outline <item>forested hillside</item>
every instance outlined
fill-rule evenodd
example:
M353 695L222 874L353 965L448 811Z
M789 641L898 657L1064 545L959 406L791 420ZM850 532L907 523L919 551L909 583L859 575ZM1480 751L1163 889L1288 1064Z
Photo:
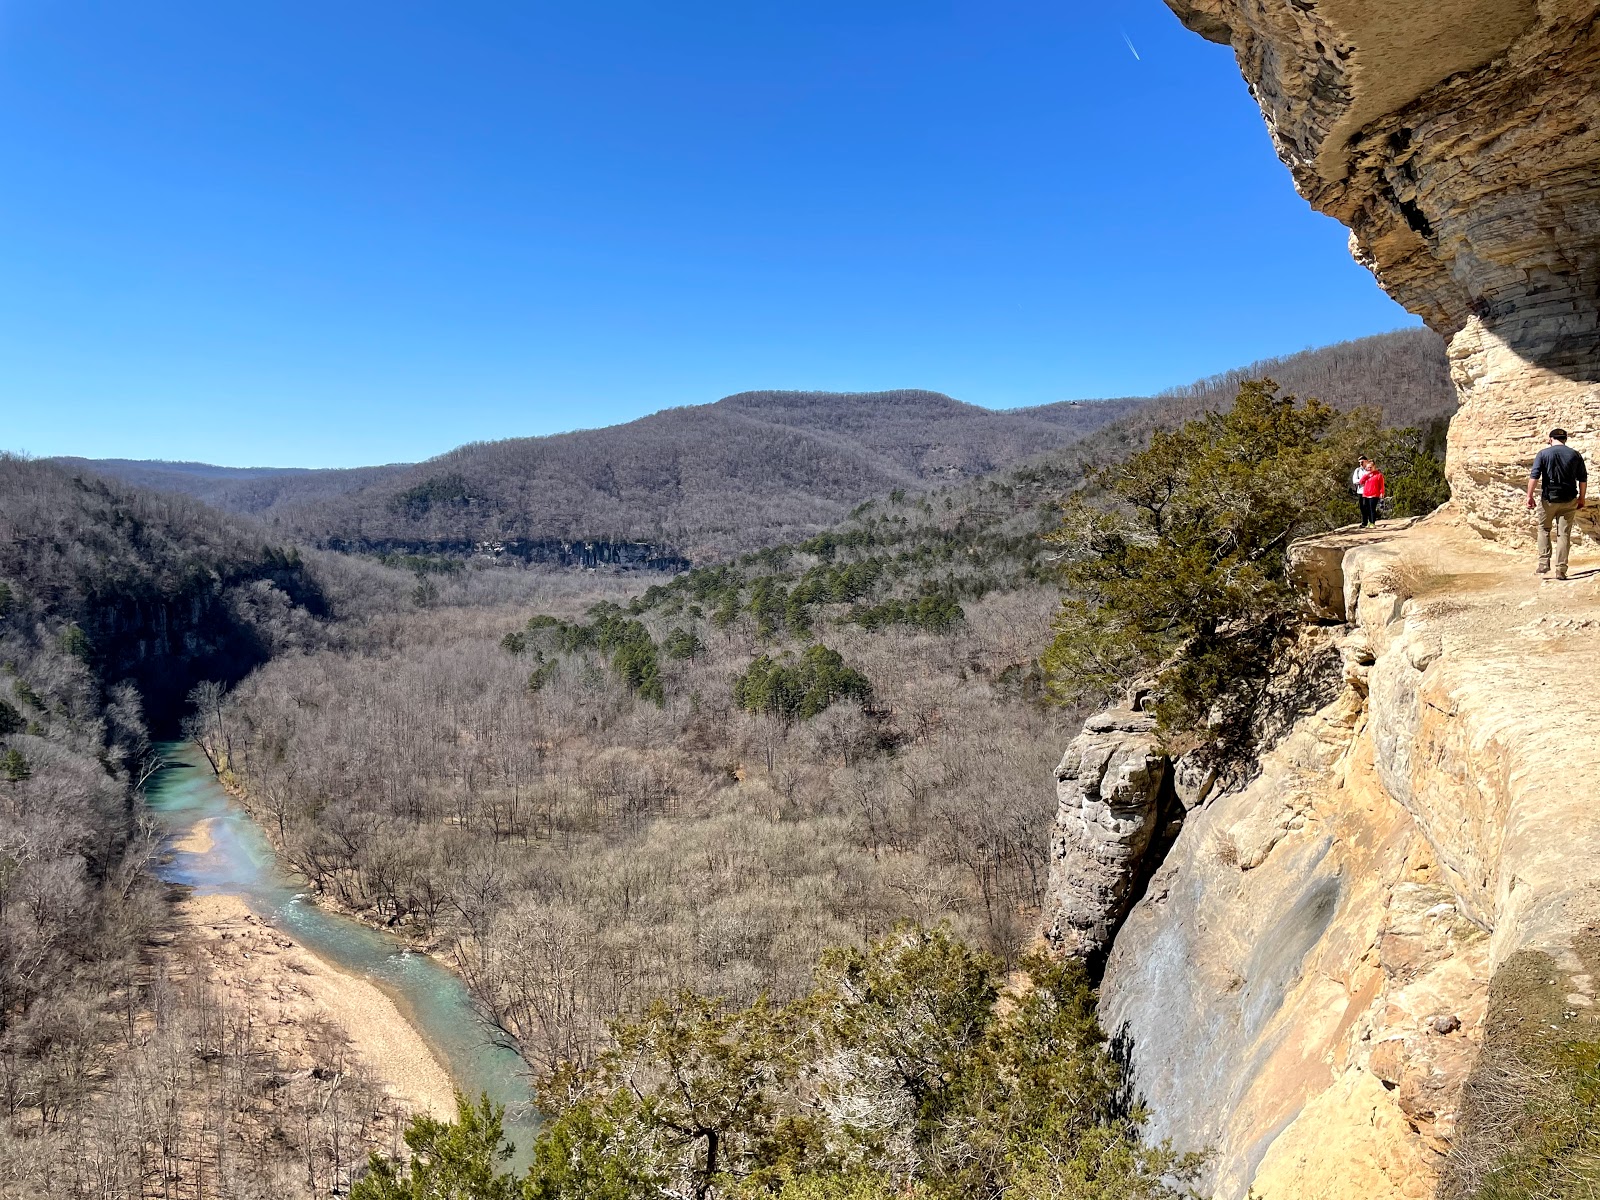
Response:
M132 684L155 719L173 722L190 687L203 678L231 684L303 634L306 622L330 615L328 601L295 548L265 545L261 531L195 501L128 488L90 475L74 475L53 465L6 458L0 466L0 571L29 615L61 624L62 645L106 684Z
M308 1194L301 1181L323 1177L328 1163L384 1147L378 1113L395 1129L393 1106L354 1067L322 1059L311 1072L291 1069L273 1032L253 1025L215 990L173 939L170 895L151 870L163 847L138 791L160 760L150 738L153 723L175 728L190 683L235 680L276 653L336 643L334 618L363 616L360 584L380 577L388 590L410 586L406 574L323 558L319 573L290 548L265 545L260 530L190 500L138 492L97 478L79 479L57 466L0 456L0 1100L0 1194L9 1197L288 1197Z
M465 446L423 464L344 471L222 473L193 464L115 463L82 464L131 481L196 495L223 507L262 516L280 535L351 549L385 551L469 550L477 542L564 539L645 542L696 558L810 533L843 515L853 503L877 493L982 474L1049 447L1063 445L1130 411L1133 401L1051 406L1039 414L993 412L928 391L876 393L747 392L710 405L669 410L620 426L540 438L511 439Z
M224 467L201 463L64 457L54 460L70 470L94 472L140 488L191 496L227 512L251 515L262 514L282 501L315 501L350 492L407 469L410 464L340 469L249 467Z
M1176 421L1231 399L1242 379L1269 376L1296 394L1315 395L1341 409L1376 403L1395 424L1416 424L1448 413L1454 404L1441 343L1433 333L1418 328L1262 362L1150 398L1067 403L997 412L921 391L869 393L749 392L708 405L669 410L623 425L585 432L468 445L421 464L340 471L233 472L190 464L106 462L82 464L140 484L196 495L229 510L259 514L280 538L357 551L462 554L487 541L527 558L571 562L561 542L603 541L611 558L706 561L816 533L841 519L857 502L898 489L918 491L989 473L1045 452L1076 446L1084 462L1136 448L1155 423Z

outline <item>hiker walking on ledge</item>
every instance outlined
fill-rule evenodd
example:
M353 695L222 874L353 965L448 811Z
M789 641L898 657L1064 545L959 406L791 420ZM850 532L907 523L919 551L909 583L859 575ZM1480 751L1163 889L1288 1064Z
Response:
M1558 581L1567 579L1568 564L1573 514L1586 506L1587 466L1581 454L1566 445L1568 433L1559 427L1550 431L1547 447L1539 452L1530 468L1527 492L1527 508L1535 508L1534 490L1537 481L1541 486L1541 500L1539 508L1538 559L1537 574L1546 575L1554 565L1554 579ZM1552 557L1552 532L1555 538Z
M1361 514L1361 527L1375 527L1378 520L1380 502L1385 495L1385 479L1374 460L1363 458L1362 463L1366 470L1358 476L1359 503Z

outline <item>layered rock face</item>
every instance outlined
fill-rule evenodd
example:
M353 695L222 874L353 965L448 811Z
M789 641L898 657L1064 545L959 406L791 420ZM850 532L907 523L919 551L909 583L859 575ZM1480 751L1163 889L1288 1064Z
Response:
M1523 498L1527 468L1553 425L1569 429L1574 447L1600 462L1600 0L1166 0L1195 32L1232 47L1302 196L1352 229L1352 251L1392 296L1446 337L1461 408L1450 429L1448 464L1455 518L1299 545L1292 560L1312 613L1342 640L1346 691L1267 754L1253 783L1197 800L1170 849L1161 845L1162 801L1087 785L1098 762L1139 763L1128 783L1183 775L1119 715L1075 745L1058 773L1054 937L1063 948L1091 955L1111 933L1100 1000L1103 1022L1127 1042L1136 1085L1152 1108L1151 1135L1213 1153L1210 1184L1219 1200L1385 1200L1474 1195L1487 1172L1523 1152L1521 1123L1550 1077L1530 1064L1585 1061L1572 1050L1600 1040L1600 804L1600 737L1585 709L1600 651L1600 597L1592 583L1539 589L1530 568L1483 541L1532 542ZM1548 1148L1539 1143L1520 1161L1536 1170Z
M1437 518L1412 526L1331 535L1294 548L1292 562L1342 654L1344 690L1329 706L1297 723L1247 786L1198 797L1173 845L1132 857L1136 836L1101 854L1099 795L1120 795L1119 812L1163 812L1148 783L1171 775L1149 733L1117 709L1076 741L1063 762L1056 844L1057 942L1071 951L1118 926L1104 966L1101 1018L1128 1045L1136 1086L1152 1107L1152 1136L1214 1153L1208 1185L1219 1200L1404 1200L1475 1194L1470 1179L1516 1146L1508 1137L1525 1098L1505 1081L1516 1076L1530 1030L1560 1046L1600 1038L1596 961L1600 937L1600 815L1590 785L1600 774L1600 739L1585 709L1593 662L1600 661L1600 595L1592 586L1540 587L1528 570L1460 524ZM1531 1018L1525 976L1544 990L1553 1019Z
M1458 508L1478 531L1501 539L1527 536L1522 496L1528 466L1552 425L1566 426L1576 447L1592 457L1600 450L1600 4L1593 0L1443 0L1427 4L1372 0L1166 0L1184 23L1209 39L1231 45L1302 196L1352 229L1352 250L1394 298L1446 337L1461 408L1451 427L1447 468Z
M1156 743L1154 718L1141 712L1115 708L1090 718L1079 736L1069 746L1056 770L1058 813L1052 833L1051 881L1056 913L1049 936L1065 951L1095 961L1103 954L1130 907L1161 823L1175 817L1170 764Z

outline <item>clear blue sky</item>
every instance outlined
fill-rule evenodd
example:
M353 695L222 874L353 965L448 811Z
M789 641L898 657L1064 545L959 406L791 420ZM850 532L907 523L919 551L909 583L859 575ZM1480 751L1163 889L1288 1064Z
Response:
M600 425L745 389L930 387L993 408L1150 391L1267 356L1412 323L1347 256L1344 230L1297 198L1227 50L1187 34L1158 0L565 0L550 2L7 0L0 12L0 447L32 453L197 459L236 465L343 465L424 458L463 442Z

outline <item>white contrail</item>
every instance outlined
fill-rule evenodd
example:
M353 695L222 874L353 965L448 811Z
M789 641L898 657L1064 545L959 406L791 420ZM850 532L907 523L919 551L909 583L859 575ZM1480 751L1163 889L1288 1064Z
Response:
M1136 60L1141 62L1142 60L1136 49L1125 31L1121 31L1125 42Z

